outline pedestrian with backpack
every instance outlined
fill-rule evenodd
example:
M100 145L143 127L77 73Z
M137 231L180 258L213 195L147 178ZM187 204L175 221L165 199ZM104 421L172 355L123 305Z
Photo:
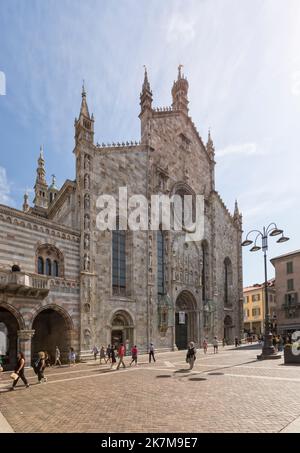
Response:
M189 363L190 367L189 369L192 370L194 366L194 363L196 359L196 349L194 345L194 342L190 342L187 352L186 357L186 362Z

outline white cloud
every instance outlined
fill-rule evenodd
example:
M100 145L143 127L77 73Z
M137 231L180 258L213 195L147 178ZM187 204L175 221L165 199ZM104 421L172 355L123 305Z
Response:
M220 150L217 150L216 153L218 157L222 157L230 155L255 155L260 153L260 152L256 143L250 142L249 143L237 144L231 144Z
M9 204L11 203L10 190L10 186L7 177L6 173L6 169L2 167L0 167L0 203L3 204Z
M193 17L182 17L182 14L175 12L171 17L167 29L167 41L170 43L179 42L177 41L186 43L192 41L195 36L195 26L196 22Z

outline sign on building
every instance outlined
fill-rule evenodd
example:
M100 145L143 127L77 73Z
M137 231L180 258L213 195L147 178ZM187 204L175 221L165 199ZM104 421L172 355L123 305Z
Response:
M179 324L185 324L185 312L179 312Z

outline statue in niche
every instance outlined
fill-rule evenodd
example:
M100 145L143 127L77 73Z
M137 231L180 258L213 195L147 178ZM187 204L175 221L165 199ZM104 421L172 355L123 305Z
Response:
M90 171L90 156L86 154L84 160L84 168L85 170Z
M90 218L88 214L87 213L84 217L84 229L90 229Z
M85 174L84 179L84 189L90 189L90 178L88 174Z
M85 249L89 249L90 241L89 236L87 233L84 238L84 247Z
M90 269L90 260L88 255L86 253L84 256L84 269L85 271L89 271Z
M90 196L87 194L85 194L84 199L84 207L85 209L89 209L90 207Z

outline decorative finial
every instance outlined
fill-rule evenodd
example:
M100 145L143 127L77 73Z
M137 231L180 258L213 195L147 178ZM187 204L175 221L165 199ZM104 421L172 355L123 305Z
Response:
M54 174L51 175L52 179L52 185L55 185L56 183L56 178Z
M28 203L28 195L27 188L24 194L23 210L25 212L27 212L28 211L30 207Z
M43 159L44 159L43 146L44 145L40 145L40 158Z
M178 80L182 78L181 70L183 67L183 65L181 64L179 64L178 69Z
M85 85L85 81L83 78L82 89L82 97L85 97L86 96Z
M237 200L235 200L234 216L234 217L238 217L239 215L239 211L238 204Z
M148 79L148 77L146 65L143 65L144 69L144 77L143 88L142 86L143 91L151 91L150 86Z

